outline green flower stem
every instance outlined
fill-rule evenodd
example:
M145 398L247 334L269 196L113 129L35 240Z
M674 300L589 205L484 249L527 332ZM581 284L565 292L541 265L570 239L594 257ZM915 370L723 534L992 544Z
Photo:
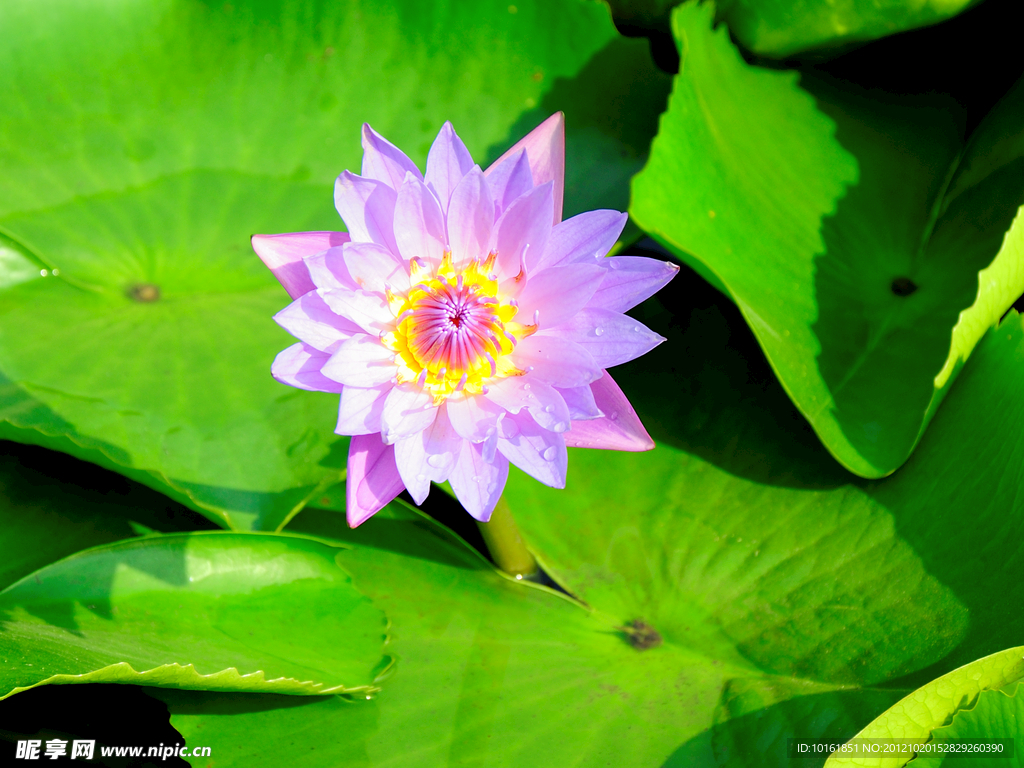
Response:
M489 521L485 523L478 522L479 528L489 551L500 569L518 579L528 578L539 572L536 561L525 545L517 526L505 499L501 496Z

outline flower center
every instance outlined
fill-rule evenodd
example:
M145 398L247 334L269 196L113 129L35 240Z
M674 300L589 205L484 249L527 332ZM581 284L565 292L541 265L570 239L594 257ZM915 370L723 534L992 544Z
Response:
M537 326L525 326L513 321L518 309L514 300L503 301L499 295L496 277L490 273L495 263L494 253L459 270L453 266L450 253L446 253L439 268L433 275L427 274L416 259L410 261L410 275L413 285L404 297L387 291L388 300L396 319L394 331L383 335L383 342L395 352L399 370L396 378L399 383L415 381L433 394L436 403L453 393L461 391L477 394L485 392L487 381L525 373L515 368L507 358L519 340L533 333Z

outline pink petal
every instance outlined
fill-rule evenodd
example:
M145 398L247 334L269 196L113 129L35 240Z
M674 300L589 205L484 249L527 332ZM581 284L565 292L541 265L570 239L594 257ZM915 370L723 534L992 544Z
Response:
M390 381L396 374L393 352L382 345L377 337L366 335L358 335L340 345L338 349L324 365L322 369L325 376L348 386L367 388L376 387Z
M532 190L515 200L495 225L495 231L492 235L492 242L498 255L498 277L516 277L520 271L521 263L525 263L527 273L532 274L534 265L538 263L544 253L548 238L552 230L550 223L552 204L552 186L550 182Z
M382 435L385 442L393 443L403 438L420 432L432 424L439 409L433 403L433 396L418 385L410 384L401 384L393 388L387 397L381 419Z
M279 382L305 390L337 393L342 391L342 385L328 378L321 373L322 366L329 359L329 355L301 342L288 347L278 354L272 364L271 369L272 376Z
M588 351L602 369L625 363L646 353L666 340L638 321L622 313L601 309L586 308L582 310L569 321L550 331L542 331L538 336L551 333L578 344Z
M564 181L565 149L564 128L564 114L559 112L551 116L518 142L489 167L487 173L490 174L521 149L526 149L534 184L541 185L549 181L553 181L553 225L561 222Z
M460 265L487 255L491 232L494 222L494 205L482 173L475 165L463 178L452 194L448 211L447 224L448 240L455 264Z
M591 261L599 257L604 257L614 245L628 220L627 214L612 210L596 210L580 214L560 223L553 228L543 260L538 264L538 268Z
M518 415L506 415L502 422L503 436L498 438L497 445L498 451L519 468L541 482L555 488L565 488L567 468L567 453L563 435L543 429L527 414L522 413Z
M333 247L322 253L305 259L305 263L313 282L318 289L326 290L335 289L357 290L359 287L348 272L343 256L344 245L339 247Z
M392 387L391 382L375 387L365 388L345 386L341 394L338 420L335 430L337 434L353 436L353 435L376 434L381 432L381 418L386 398Z
M517 198L531 190L534 186L533 180L525 150L520 150L500 164L493 165L484 173L492 196L496 204L496 216L500 216Z
M454 431L445 413L445 409L442 404L433 423L427 428L418 433L397 441L395 445L396 462L404 483L416 503L421 504L427 498L431 481L440 483L447 480L461 451L463 440Z
M367 333L378 335L392 329L395 319L385 298L383 293L342 289L318 290L329 308L336 314L348 319Z
M353 529L363 523L397 496L404 489L395 461L394 447L383 443L379 435L354 436L350 443L346 484L346 511L348 523Z
M397 254L393 231L394 213L397 196L396 191L383 182L357 176L346 170L337 178L335 186L335 205L344 222L353 241L374 242L387 248Z
M663 287L679 273L679 267L672 263L644 257L616 256L602 261L607 270L604 280L589 302L587 306L620 312L624 312L651 296Z
M596 404L591 385L586 385L581 387L565 388L558 390L566 403L572 421L592 419L603 415Z
M532 371L533 376L557 388L584 386L600 378L603 372L588 351L579 345L561 338L537 334L520 341L512 355L512 362L520 369Z
M518 413L524 408L528 409L536 422L545 429L557 432L564 432L569 428L570 418L568 406L557 390L550 385L529 374L521 377L509 377L491 384L485 397L498 406L514 414Z
M311 256L348 241L349 237L348 233L317 231L271 235L253 235L251 241L253 249L287 291L290 297L294 299L314 289L310 276L303 262L303 258Z
M361 172L363 177L383 182L397 191L405 177L406 173L411 173L418 179L422 179L422 175L417 167L402 151L371 128L368 123L362 125L362 144L364 151Z
M518 298L519 310L516 320L522 323L534 322L535 312L540 327L545 329L557 326L570 319L588 303L605 278L605 270L597 264L575 264L549 268L529 276Z
M350 321L333 313L316 291L312 291L300 297L274 316L274 320L290 334L320 351L330 354L336 351L340 344L355 335L363 333L362 329Z
M439 265L447 245L444 218L440 205L432 192L421 181L408 176L399 191L396 205L394 221L394 234L402 257L407 263L411 258L423 259L430 266L435 267Z
M635 452L654 449L655 445L643 426L634 410L621 390L608 373L604 371L604 376L591 385L597 405L606 416L598 419L573 422L569 431L564 436L568 446L573 447L604 449Z
M445 122L428 152L425 181L439 199L442 209L447 212L450 200L457 186L474 165L472 158L464 144L455 132L450 122Z
M447 399L447 409L448 417L454 429L461 437L474 443L482 442L495 433L498 417L504 410L482 395L466 395L458 393Z
M503 455L495 455L492 462L486 461L481 444L463 443L461 453L449 477L449 481L456 496L464 508L476 519L482 522L487 522L507 482L509 462Z
M368 291L382 292L386 285L398 290L407 290L409 286L409 275L404 264L389 250L373 243L347 243L343 249L343 258L348 273L356 285Z

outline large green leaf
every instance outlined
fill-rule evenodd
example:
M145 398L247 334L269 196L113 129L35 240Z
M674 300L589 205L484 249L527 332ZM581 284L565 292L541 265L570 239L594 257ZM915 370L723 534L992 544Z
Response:
M191 511L150 490L118 476L66 456L32 447L0 441L0 589L43 566L88 547L133 537L151 530L177 531L209 526L207 522Z
M371 703L328 700L305 705L194 694L171 701L173 722L193 745L214 742L214 765L263 765L275 739L317 745L298 765L331 765L345 758L358 765L787 766L786 738L798 736L847 739L906 694L937 674L1002 647L1024 630L1023 617L1004 608L1024 599L1024 586L1015 577L1024 531L1021 496L1023 408L1015 389L1024 369L1024 327L1016 314L983 341L914 458L896 476L881 482L859 481L830 460L770 374L735 310L720 296L723 309L682 281L664 296L665 305L693 307L676 318L648 304L640 318L670 339L650 356L619 373L660 446L648 454L573 451L567 490L553 491L517 474L510 481L508 498L530 543L550 573L592 608L592 617L531 587L500 580L463 548L426 536L425 524L378 515L354 532L345 531L341 515L306 509L289 529L352 543L341 562L392 620L397 671ZM638 620L659 632L661 645L640 650L645 640Z
M276 0L208 3L191 0L113 0L97 8L66 0L43 4L14 0L0 8L0 89L5 93L0 132L0 436L62 450L130 475L236 529L275 529L325 485L339 481L347 444L332 433L337 397L290 390L269 378L270 361L291 339L269 319L288 299L247 244L251 233L343 228L332 206L331 184L340 170L360 168L359 125L366 120L422 163L433 134L450 118L481 163L496 156L555 109L567 113L567 208L626 205L625 181L643 164L669 80L654 69L643 42L620 39L604 6L588 0L504 2L295 3Z
M968 722L977 719L964 710L992 706L982 702L993 702L992 693L1024 676L1024 646L1018 646L983 658L959 668L931 682L910 694L873 721L855 736L860 739L925 739L942 736L946 738L969 738L941 728L952 720L956 724L963 718ZM886 757L873 762L873 768L900 768L910 760L904 757ZM836 756L827 761L826 768L856 765L864 761ZM1010 731L999 731L1004 737L1013 738L1020 727ZM995 736L992 732L985 734L972 734Z
M1024 84L1017 84L964 145L957 108L935 97L914 99L859 92L808 74L762 69L745 64L723 30L711 31L712 5L678 7L672 18L684 61L646 169L634 179L632 211L639 223L738 303L785 388L830 451L849 469L865 477L881 477L903 464L974 344L1024 290L1024 223L1011 224L1024 197ZM957 318L974 301L970 314Z
M307 695L338 691L370 692L390 659L382 655L387 621L382 613L352 585L350 577L335 563L336 549L307 539L270 535L211 532L154 536L107 545L79 553L27 576L0 593L0 699L41 684L112 682L216 690L268 691Z

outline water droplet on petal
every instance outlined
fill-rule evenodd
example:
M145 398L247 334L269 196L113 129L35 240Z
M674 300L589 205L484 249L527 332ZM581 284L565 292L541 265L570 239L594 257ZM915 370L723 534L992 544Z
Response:
M441 467L444 463L444 458L440 455L432 454L427 457L427 463L432 467L437 468Z
M618 411L612 411L608 416L609 419L613 421L617 419L618 415Z
M594 335L599 336L603 335L604 331L604 329L600 327L596 327L594 330Z
M480 476L473 476L471 480L475 483L480 483L482 479L481 478Z
M555 447L549 447L544 450L542 454L542 458L546 461L552 461L556 457L557 451Z
M640 325L639 327L638 325L633 327L633 331L636 332L640 332L641 330Z
M529 383L525 383L523 387L523 389L527 391L531 389L531 385Z
M544 412L549 414L553 411L553 407L550 405L544 407Z
M557 422L554 426L554 431L559 433L564 432L568 429L568 425L564 422Z
M426 475L421 473L417 475L417 480L421 482L427 480Z

